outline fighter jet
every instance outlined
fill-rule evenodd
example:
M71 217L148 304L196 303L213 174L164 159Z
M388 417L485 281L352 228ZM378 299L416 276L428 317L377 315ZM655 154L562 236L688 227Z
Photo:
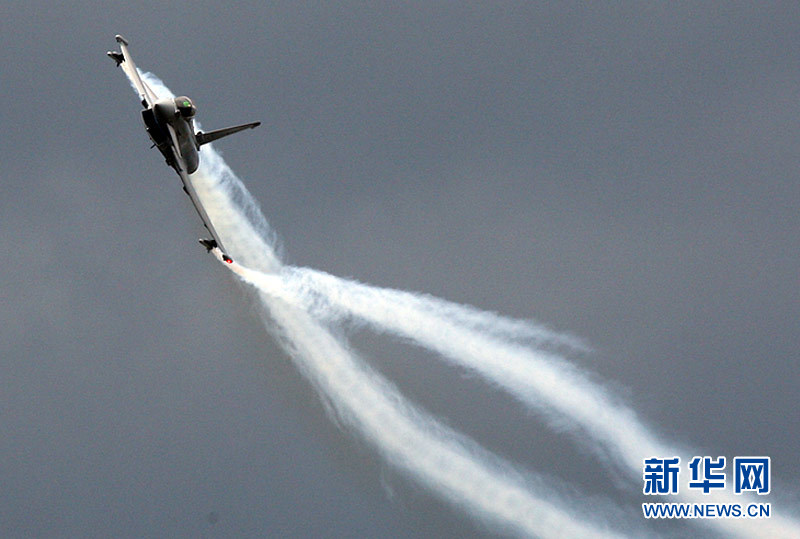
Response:
M142 115L147 132L155 147L163 154L168 165L176 171L182 180L184 190L191 200L212 238L198 240L209 251L218 246L223 253L224 260L230 263L231 259L225 254L223 245L188 176L196 171L199 165L199 149L202 145L243 130L257 127L262 122L255 122L217 130L205 133L195 130L193 120L197 109L191 99L185 96L159 98L140 76L128 50L128 41L120 35L115 35L122 52L112 51L106 52L125 73L137 89L144 109Z

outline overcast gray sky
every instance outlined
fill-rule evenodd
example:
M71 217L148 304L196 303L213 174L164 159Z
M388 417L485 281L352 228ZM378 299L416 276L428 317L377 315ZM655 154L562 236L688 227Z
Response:
M261 119L261 128L215 144L259 201L285 247L287 261L383 286L421 291L515 317L530 318L586 339L598 352L575 361L614 387L660 434L711 455L772 456L773 497L796 507L800 472L797 410L800 332L798 135L800 110L800 8L796 2L761 4L522 4L493 2L369 4L163 2L114 7L106 2L54 3L10 1L0 22L0 95L2 99L0 242L6 260L0 281L0 536L463 535L488 531L385 466L367 445L331 424L314 392L262 328L246 294L195 242L203 229L177 178L146 138L134 93L104 51L115 48L114 33L126 35L139 67L159 75L172 90L193 97L206 129ZM353 344L410 397L487 447L535 471L553 474L583 493L616 499L637 518L642 497L580 448L504 395L421 351L361 332ZM652 531L697 531L661 522Z

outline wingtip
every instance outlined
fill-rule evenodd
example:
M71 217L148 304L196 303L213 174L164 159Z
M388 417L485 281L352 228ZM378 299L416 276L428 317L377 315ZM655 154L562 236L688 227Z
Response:
M128 41L122 36L118 34L115 36L116 41L120 43L127 45L125 46L129 45Z

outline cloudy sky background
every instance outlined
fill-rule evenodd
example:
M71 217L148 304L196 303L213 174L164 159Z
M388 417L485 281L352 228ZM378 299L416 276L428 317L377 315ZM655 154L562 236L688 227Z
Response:
M211 2L59 5L10 1L0 27L2 109L0 246L6 255L0 293L0 535L154 535L460 535L486 530L381 463L369 447L330 422L314 392L262 328L246 293L195 243L203 229L177 177L149 145L130 85L104 53L115 47L114 33L126 35L138 65L160 76L173 91L193 97L206 130L261 119L263 127L215 144L258 200L285 247L286 261L383 286L420 291L516 317L530 318L585 339L597 352L575 361L619 392L660 434L712 456L765 455L772 457L773 502L798 508L797 356L800 313L800 185L797 181L800 89L797 4L595 7L498 3L440 3L229 6ZM582 493L612 498L640 519L641 495L562 433L554 432L504 394L416 349L359 331L353 344L415 401L494 451L531 469L560 478ZM651 529L681 533L691 529L664 523Z

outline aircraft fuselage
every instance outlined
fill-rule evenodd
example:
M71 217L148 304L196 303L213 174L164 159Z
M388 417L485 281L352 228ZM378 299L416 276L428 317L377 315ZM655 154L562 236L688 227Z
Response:
M142 115L148 134L155 145L161 152L170 166L178 170L180 164L174 161L181 158L186 173L190 174L196 171L199 164L198 145L196 140L192 118L187 118L176 105L177 102L192 102L184 96L176 98L166 98L156 101L153 106L142 111ZM179 157L176 157L172 149L173 142L177 146ZM170 126L175 134L175 141L171 140Z
M181 179L185 191L212 237L199 241L210 251L215 248L223 249L222 243L189 177L199 167L199 147L243 130L257 127L261 122L253 122L211 131L206 133L194 131L193 121L196 111L193 101L185 96L161 98L152 90L142 78L131 57L128 48L128 41L118 34L115 38L122 51L109 51L107 54L124 72L137 91L141 103L144 108L141 113L148 135L164 157L168 165L174 169ZM230 258L222 252L223 260L230 262Z

